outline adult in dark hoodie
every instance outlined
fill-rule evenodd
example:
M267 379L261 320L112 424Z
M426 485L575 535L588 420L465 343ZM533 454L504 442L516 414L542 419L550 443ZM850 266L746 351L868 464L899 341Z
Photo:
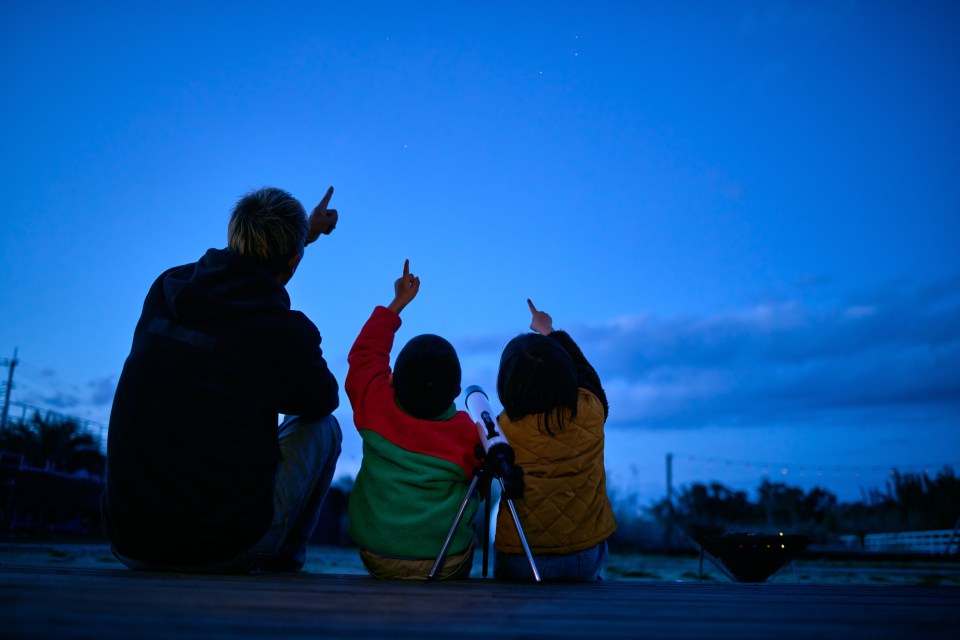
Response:
M240 198L230 218L227 250L211 249L196 263L175 267L160 275L148 292L116 392L109 425L107 486L103 502L104 527L117 557L131 568L207 572L243 572L254 568L296 570L303 566L306 543L313 531L340 452L341 432L332 412L338 405L338 385L321 353L319 331L303 313L292 311L285 287L303 256L305 245L336 227L337 211L328 208L332 187L308 218L301 204L283 189L265 188ZM288 415L278 427L279 413Z

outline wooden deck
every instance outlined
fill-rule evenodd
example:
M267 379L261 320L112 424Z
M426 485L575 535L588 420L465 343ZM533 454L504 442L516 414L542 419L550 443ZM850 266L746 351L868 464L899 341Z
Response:
M200 576L133 572L122 568L90 568L5 565L0 566L0 635L4 638L356 638L677 638L782 640L788 638L956 638L960 627L960 587L702 583L608 581L589 585L522 585L479 580L456 583L403 583L379 581L368 577L322 574L227 576Z

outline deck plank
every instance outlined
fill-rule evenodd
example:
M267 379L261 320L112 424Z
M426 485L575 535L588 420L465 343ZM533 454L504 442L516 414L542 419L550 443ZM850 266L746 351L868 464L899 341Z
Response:
M953 586L836 585L639 582L607 582L586 585L514 584L482 580L434 584L379 581L368 577L324 574L211 576L135 572L117 568L89 569L0 565L0 617L5 638L157 638L174 636L192 638L358 638L362 637L417 638L675 638L746 639L844 637L901 639L912 635L927 638L953 638L960 625L960 588Z

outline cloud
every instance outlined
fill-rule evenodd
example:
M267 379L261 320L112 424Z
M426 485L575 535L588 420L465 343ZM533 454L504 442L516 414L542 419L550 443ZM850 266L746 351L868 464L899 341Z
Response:
M81 399L76 395L69 392L58 391L51 394L40 396L39 401L42 405L58 411L62 411L74 408L81 404Z
M714 315L662 318L651 315L621 317L601 326L581 327L570 331L601 376L611 406L610 423L651 428L692 428L714 426L760 426L778 424L869 424L878 422L922 425L929 422L960 421L960 279L923 287L898 282L838 299L818 300L819 288L805 287L801 298L772 300ZM476 346L497 342L477 340Z
M87 387L89 391L89 401L93 406L101 407L111 405L114 397L117 385L117 377L114 375L104 377L92 380L87 383Z
M28 391L24 396L27 401L57 411L63 411L68 412L80 408L109 406L112 402L116 387L116 376L109 376L88 381L83 388L70 384L62 383L52 374L49 378L53 383L46 389L35 389L32 393Z
M42 369L25 362L23 366L23 376L18 380L15 403L22 405L21 411L53 412L63 417L76 419L82 422L106 423L116 387L117 379L115 375L107 376L90 380L83 384L76 384L62 380L57 372L50 368Z

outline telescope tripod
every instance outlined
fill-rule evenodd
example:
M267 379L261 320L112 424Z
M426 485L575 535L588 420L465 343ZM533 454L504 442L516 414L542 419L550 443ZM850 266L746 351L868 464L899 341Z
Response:
M468 502L479 485L481 498L484 502L484 527L479 537L483 545L482 558L482 577L487 578L490 524L492 501L492 482L495 477L500 483L502 499L501 503L506 503L517 531L520 541L529 564L535 581L540 583L541 579L521 525L512 498L523 498L523 469L513 465L502 456L488 455L475 470L473 478L436 560L427 578L428 581L434 579L444 558L448 547L464 515Z

